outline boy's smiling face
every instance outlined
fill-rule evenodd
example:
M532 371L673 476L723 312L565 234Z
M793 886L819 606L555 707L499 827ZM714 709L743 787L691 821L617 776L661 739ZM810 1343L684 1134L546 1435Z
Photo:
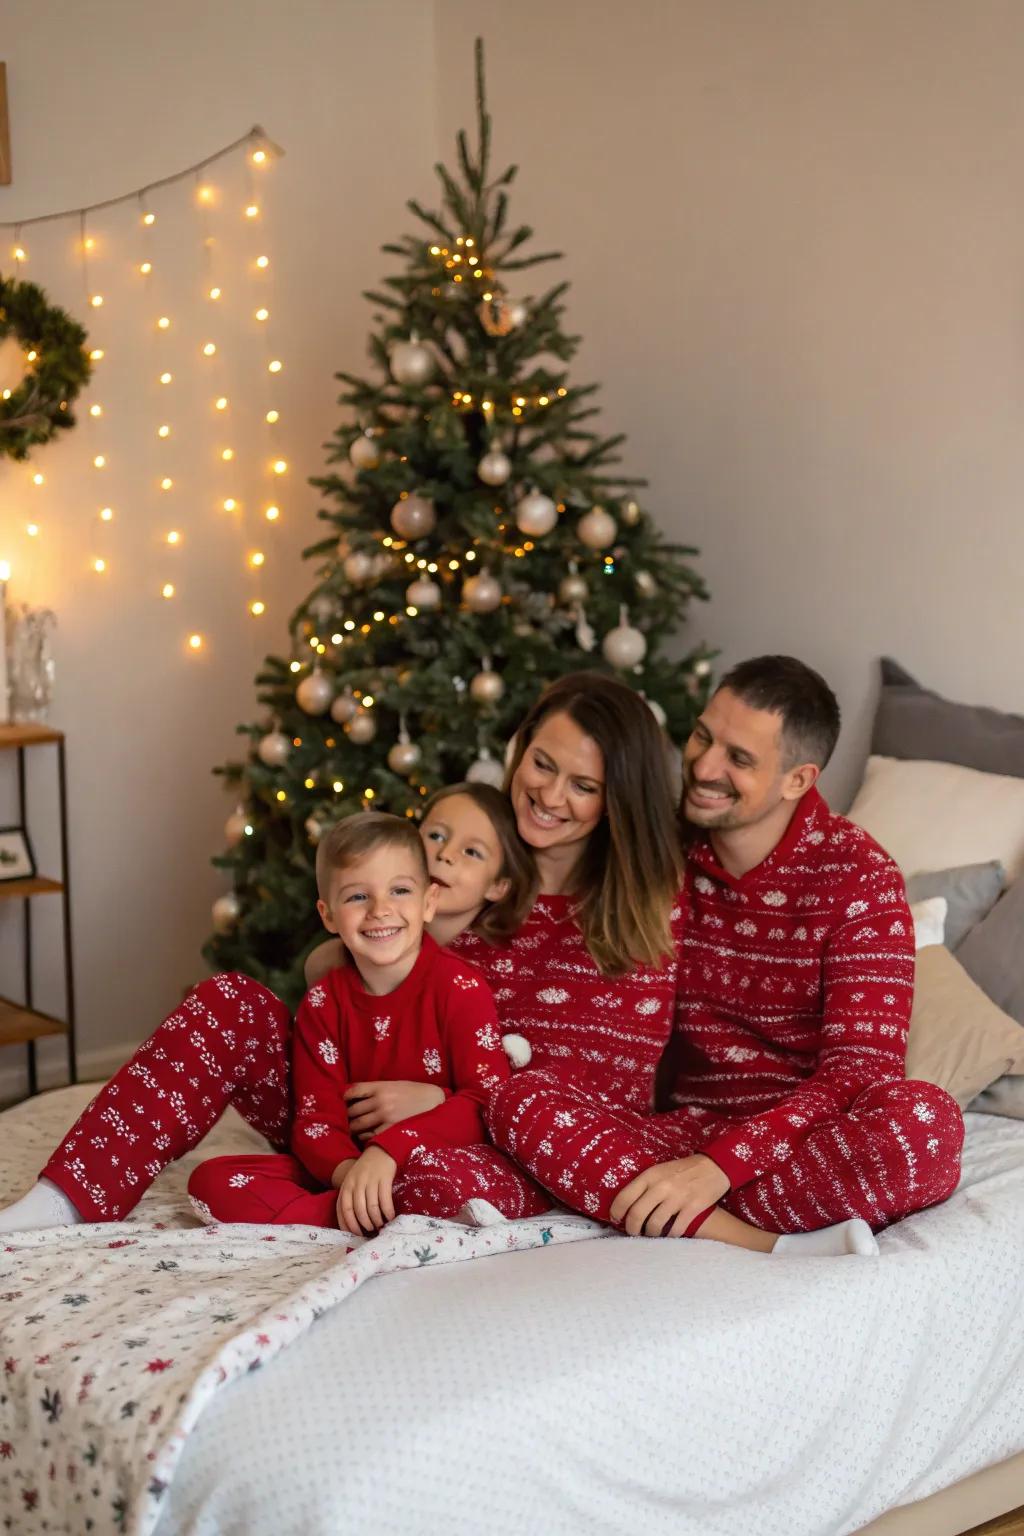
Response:
M318 900L318 911L326 928L342 939L370 992L392 991L412 969L421 947L424 925L434 916L439 892L429 881L422 868L408 851L385 845L368 852L357 861L331 872L328 901Z

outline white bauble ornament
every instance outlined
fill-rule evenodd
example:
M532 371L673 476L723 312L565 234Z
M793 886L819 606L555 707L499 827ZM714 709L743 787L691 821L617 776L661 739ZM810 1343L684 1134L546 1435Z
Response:
M575 635L577 643L584 652L589 653L593 651L596 644L596 635L587 618L584 606L581 602L576 609L576 615Z
M480 755L467 771L466 778L468 782L489 784L498 789L502 787L504 780L504 771L501 765L493 758L486 747L481 750Z
M701 659L696 662L693 669L695 676L700 678L704 678L710 675L712 669L709 661L705 659Z
M250 825L247 813L242 805L238 805L235 810L228 818L224 827L224 836L228 847L233 848L240 842L245 835L245 828Z
M391 526L403 539L412 540L421 538L432 532L436 525L436 512L433 500L414 494L397 501L391 510Z
M570 569L570 574L563 578L558 589L559 600L567 606L582 603L587 599L589 592L587 581L577 573L574 564Z
M318 844L326 827L316 817L312 815L306 819L304 826L310 841L314 846Z
M414 771L421 761L422 754L419 746L409 740L407 735L400 735L399 739L391 748L388 753L387 760L389 768L395 773L401 776L405 776Z
M361 745L370 743L375 738L377 729L376 722L371 711L360 709L346 727L347 735L352 742Z
M507 316L513 328L517 328L526 322L528 315L528 305L523 301L507 301Z
M526 1067L532 1058L532 1048L524 1036L516 1033L507 1033L502 1036L502 1045L511 1066L516 1069Z
M302 710L309 715L318 716L326 713L331 703L334 691L331 681L320 670L314 670L311 674L300 682L296 690L296 700Z
M369 554L363 551L354 551L346 556L343 562L343 571L348 580L354 584L359 585L370 579L374 574L374 558Z
M422 576L411 583L406 590L406 601L409 606L414 606L421 612L434 611L440 606L442 595L440 586L428 577Z
M400 342L391 349L389 364L392 375L399 384L409 387L419 387L426 383L434 373L435 363L432 353L414 338L408 342Z
M505 692L505 685L502 677L487 665L484 670L474 676L470 684L470 694L474 701L481 704L492 704L498 702L503 696Z
M558 519L557 507L553 500L538 490L531 490L516 504L515 511L516 524L520 531L529 536L538 537L545 535L555 527Z
M234 929L241 915L241 901L235 892L229 892L218 898L213 904L211 913L215 931L222 935L229 933Z
M623 519L627 526L634 526L639 522L641 515L641 510L639 504L634 500L630 500L625 505L622 512Z
M275 730L262 737L258 744L257 753L261 761L268 767L281 767L288 759L292 750L292 740L280 730Z
M500 605L502 598L502 589L500 584L488 571L483 571L478 575L470 578L464 582L462 590L463 599L471 611L479 613L493 612Z
M618 529L613 517L601 506L596 506L579 520L576 531L584 544L593 549L605 549L613 543Z
M635 582L637 589L641 596L648 598L654 597L658 589L656 581L649 571L641 570L636 573Z
M660 726L663 728L667 725L667 717L664 710L658 701L644 696L648 707Z
M371 470L377 468L380 462L380 452L374 440L366 434L362 434L354 439L349 449L349 459L353 466L360 470Z
M606 659L611 665L624 670L634 667L642 660L646 653L647 645L646 637L638 630L629 625L627 609L623 606L620 611L620 624L605 636L602 645L602 651Z
M478 476L485 484L495 487L502 485L509 479L512 471L512 463L506 454L500 450L492 449L481 458L478 465Z
M337 724L346 725L356 714L359 706L350 692L346 691L335 697L330 708L330 716Z

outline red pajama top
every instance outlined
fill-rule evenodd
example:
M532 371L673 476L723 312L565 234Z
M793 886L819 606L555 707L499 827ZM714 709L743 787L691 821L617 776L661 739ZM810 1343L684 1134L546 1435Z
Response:
M396 1079L429 1082L446 1089L446 1100L434 1109L407 1119L373 1137L370 1143L383 1147L402 1169L414 1150L475 1144L485 1140L482 1110L492 1089L509 1076L510 1069L501 1042L493 1000L481 973L424 935L421 952L411 972L393 992L378 996L367 991L355 965L347 964L332 971L308 991L296 1017L293 1048L293 1092L296 1109L291 1138L292 1151L312 1175L328 1186L339 1162L360 1156L363 1148L351 1137L344 1094L352 1082Z
M830 810L818 792L812 789L801 801L781 842L761 864L738 879L723 870L703 836L689 851L680 1002L672 1051L674 1105L696 1105L738 1122L701 1149L727 1173L733 1189L783 1164L817 1124L848 1109L858 1094L871 1085L903 1078L914 981L914 929L899 868L865 831Z
M679 899L672 913L673 952L662 969L639 966L623 976L603 976L590 956L573 914L574 899L567 895L540 895L518 932L506 943L495 946L467 929L451 942L450 951L474 962L486 978L494 995L502 1030L521 1032L531 1045L530 1069L542 1069L588 1085L602 1103L646 1112L653 1108L655 1076L671 1032L677 1006L677 960L682 932L683 906Z

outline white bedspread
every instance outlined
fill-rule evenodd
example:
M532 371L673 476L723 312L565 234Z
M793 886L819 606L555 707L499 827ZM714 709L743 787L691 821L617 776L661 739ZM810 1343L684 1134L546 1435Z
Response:
M1024 1447L1024 1124L971 1116L962 1187L950 1202L883 1234L881 1259L797 1260L748 1255L709 1244L618 1239L495 1256L486 1263L391 1273L327 1313L259 1371L229 1383L211 1399L180 1454L176 1476L160 1498L159 1536L344 1536L368 1530L412 1536L656 1536L846 1536L892 1505L918 1499ZM143 1382L139 1412L147 1411L159 1374ZM12 1144L10 1115L0 1120L4 1162ZM61 1447L55 1424L49 1454Z

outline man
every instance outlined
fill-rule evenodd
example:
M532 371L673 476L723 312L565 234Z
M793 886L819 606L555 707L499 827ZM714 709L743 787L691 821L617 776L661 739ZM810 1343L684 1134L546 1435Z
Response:
M878 1252L872 1231L949 1196L957 1185L964 1124L955 1101L933 1085L904 1081L905 1056L914 980L914 930L899 869L867 834L828 808L815 786L839 736L839 705L822 677L794 658L769 656L742 663L726 675L695 727L684 751L681 819L687 851L687 920L680 964L675 1032L665 1062L673 1110L645 1117L606 1108L570 1091L573 1136L581 1152L552 1187L557 1196L636 1235L701 1236L767 1252ZM555 1105L543 1090L492 1131L536 1177L544 1175L531 1153L531 1121L540 1129Z

